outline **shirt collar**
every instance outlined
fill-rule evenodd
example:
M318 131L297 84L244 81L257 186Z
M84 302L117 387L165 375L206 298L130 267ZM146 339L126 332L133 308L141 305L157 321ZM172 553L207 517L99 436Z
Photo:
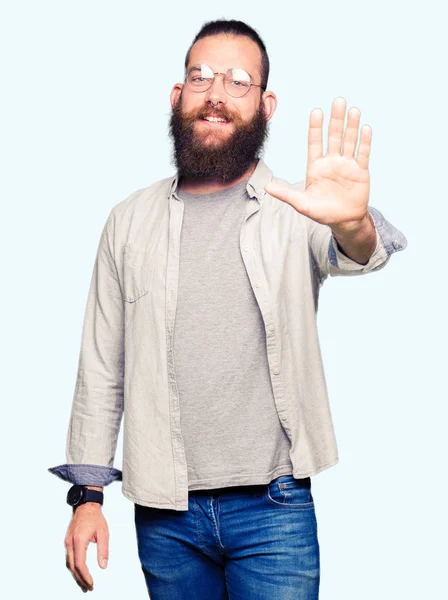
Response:
M266 193L264 189L265 184L271 180L273 176L272 172L263 160L260 158L254 171L248 181L246 188L248 195L252 198L256 197L261 204ZM168 193L167 199L169 200L173 194L176 199L179 199L175 194L178 184L178 172L169 180Z

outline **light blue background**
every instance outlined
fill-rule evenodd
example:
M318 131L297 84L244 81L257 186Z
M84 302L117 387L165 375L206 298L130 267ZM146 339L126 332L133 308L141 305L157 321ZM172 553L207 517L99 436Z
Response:
M312 478L321 550L321 600L447 599L447 492L446 292L447 164L446 10L441 2L280 2L228 1L215 8L211 2L188 3L129 1L18 1L1 3L0 38L2 62L1 125L2 276L3 332L2 507L1 514L3 586L7 597L79 598L82 593L66 569L63 541L72 512L64 501L69 485L46 472L46 468L65 462L65 442L76 373L86 299L100 233L111 207L138 189L174 172L167 129L171 86L183 78L183 61L190 42L205 21L222 17L241 19L257 29L266 43L271 62L270 88L279 98L264 159L275 174L293 183L306 177L308 116L315 106L324 110L324 151L332 100L339 95L361 110L361 123L372 126L371 203L408 237L408 249L395 253L384 270L357 278L328 278L321 291L318 324L340 457L340 464ZM121 482L106 487L104 512L110 529L110 561L105 572L96 563L96 544L89 546L87 561L95 582L94 598L146 598L146 590L137 555L132 505L121 493ZM121 468L121 434L115 466ZM157 79L150 78L157 65Z

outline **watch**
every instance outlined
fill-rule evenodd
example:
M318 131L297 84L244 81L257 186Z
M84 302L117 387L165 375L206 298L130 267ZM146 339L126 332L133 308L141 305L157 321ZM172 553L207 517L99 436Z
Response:
M68 491L66 500L68 504L73 506L73 513L78 505L88 502L96 502L103 506L104 496L103 492L96 490L92 490L88 488L84 485L80 485L74 484Z

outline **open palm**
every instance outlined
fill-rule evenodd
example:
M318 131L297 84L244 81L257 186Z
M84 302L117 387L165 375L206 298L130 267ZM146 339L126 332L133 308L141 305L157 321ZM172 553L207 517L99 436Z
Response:
M308 139L308 161L306 174L305 191L300 192L285 184L269 182L264 189L273 196L291 205L299 212L320 223L332 226L361 221L366 216L370 190L370 177L368 166L371 144L371 127L362 126L358 151L355 159L360 117L360 110L353 108L349 110L346 130L344 135L344 122L346 110L346 102L344 98L336 98L333 102L329 127L327 155L323 157L322 139L323 112L316 108L311 112Z

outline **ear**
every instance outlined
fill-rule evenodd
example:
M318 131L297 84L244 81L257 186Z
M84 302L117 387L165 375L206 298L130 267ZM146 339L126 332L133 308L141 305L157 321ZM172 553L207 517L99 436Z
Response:
M179 83L176 83L173 87L171 92L170 95L170 101L172 109L174 109L178 102L183 88L183 84Z
M261 101L264 105L264 109L266 116L266 120L269 121L272 117L276 109L277 103L277 97L273 92L269 91L264 91Z

